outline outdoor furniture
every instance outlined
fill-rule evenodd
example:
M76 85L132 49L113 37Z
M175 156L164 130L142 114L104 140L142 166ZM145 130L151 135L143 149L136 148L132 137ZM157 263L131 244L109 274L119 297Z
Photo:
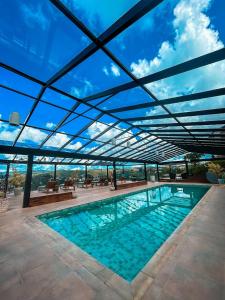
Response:
M88 186L92 187L93 189L94 183L93 185L92 180L88 179L87 178L84 182L84 187L88 188Z
M59 190L59 186L57 182L58 181L47 181L49 182L45 185L47 186L44 186L38 187L38 191L45 192L45 193L49 193L50 191L54 192L58 192Z
M187 179L188 178L188 174L186 173L182 173L181 176L182 179Z
M126 178L123 176L121 176L119 180L122 182L120 183L125 183L126 182Z
M94 185L92 181L93 180L87 179L86 180L80 181L77 182L77 187L86 188L90 187L89 186L93 188Z
M213 183L218 183L218 179L216 175L215 174L211 172L207 172L206 175L206 180L207 178L208 182Z
M137 181L137 177L133 175L131 175L130 178L131 181Z
M176 173L169 173L170 180L176 180Z
M61 189L66 190L71 190L69 189L75 190L75 188L74 181L71 179L67 179L69 180L65 180L64 184L60 186Z

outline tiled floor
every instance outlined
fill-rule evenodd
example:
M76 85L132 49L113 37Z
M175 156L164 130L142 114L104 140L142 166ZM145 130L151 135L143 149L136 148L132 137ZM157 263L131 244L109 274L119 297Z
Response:
M225 186L213 186L207 194L194 209L174 234L170 237L136 279L130 285L115 274L101 265L74 245L60 236L45 225L38 221L34 216L41 213L76 205L136 190L142 189L142 187L119 191L111 191L106 187L90 189L83 191L77 191L77 199L26 209L16 208L20 204L17 199L9 212L0 215L0 300L39 300L66 299L85 300L93 299L102 300L138 299L151 300L157 299L192 300L225 299Z

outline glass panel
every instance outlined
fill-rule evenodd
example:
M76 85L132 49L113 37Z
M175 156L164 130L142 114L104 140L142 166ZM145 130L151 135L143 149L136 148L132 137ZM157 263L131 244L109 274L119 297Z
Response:
M220 124L216 125L207 125L195 126L197 125L189 126L185 126L185 128L190 129L212 129L219 128L217 129L223 128L224 125L219 125Z
M14 89L25 93L32 96L36 97L38 94L41 88L42 87L38 84L34 82L7 70L3 68L0 68L0 84L1 84L5 85Z
M35 164L33 165L32 184L32 191L39 190L37 189L41 186L46 187L47 184L49 180L52 180L54 175L54 166L49 164L50 165L44 164Z
M93 141L94 142L92 142L81 150L78 152L83 153L88 153L93 151L99 146L103 145L102 143ZM96 155L96 150L95 153ZM92 154L94 154L93 152Z
M210 11L211 1L206 1L198 2L198 6L194 1L190 1L166 0L159 5L111 41L107 46L132 72L138 78L154 73L158 71L197 57L215 50L222 48L225 40L224 36L224 32L221 20L219 20L219 11L224 9L223 1L217 1L218 16L214 10L214 14ZM159 90L155 87L153 93L157 92L158 96L165 92ZM196 78L200 78L194 76L191 81L195 81L198 86ZM177 81L174 79L174 88L177 88ZM215 23L219 27L214 27Z
M120 112L118 113L114 113L115 116L119 118L123 118L123 119L135 117L151 116L160 115L167 114L167 113L164 108L160 107L162 106L158 106L154 108L150 108L146 109L147 108L133 110L129 111Z
M83 146L83 145L87 143L87 140L79 138L77 138L73 140L64 148L63 147L63 151L75 152L73 151L78 150Z
M0 143L3 145L12 145L15 139L18 135L20 131L21 127L22 126L16 126L18 127L13 126L8 123L0 121Z
M165 124L176 123L176 121L172 118L163 118L165 119L147 120L140 121L130 122L134 125L138 125L139 126L144 125L159 124L159 125L163 124L161 125Z
M0 118L1 118L8 121L11 113L14 112L18 112L20 116L20 123L24 122L34 103L34 102L31 98L19 95L19 94L9 91L3 88L0 88Z
M32 114L28 124L32 126L35 126L52 130L54 130L54 129L60 121L67 113L66 111L52 106L44 103L39 102L39 103Z
M18 69L35 77L40 78L45 81L60 69L86 46L90 43L77 27L48 1L42 0L26 0L22 1L16 0L12 2L2 0L0 6L0 25L1 29L0 38L0 55L5 63L13 66Z
M0 159L7 160L13 160L16 155L12 154L0 154Z
M54 91L50 89L46 89L42 97L42 99L47 101L51 103L67 109L72 109L73 106L76 105L77 101L74 100L61 94Z
M79 65L70 72L57 81L54 85L60 89L70 94L79 98L83 98L90 95L118 85L126 82L130 80L128 76L100 50L94 54Z
M113 96L103 103L98 106L102 109L107 110L128 106L135 105L137 105L138 104L152 102L153 100L142 88L138 87L136 88L130 89L123 92L119 93L114 96Z
M225 113L221 114L209 115L198 116L184 117L179 118L177 119L181 122L191 122L206 121L210 121L225 120Z
M100 155L104 152L112 148L114 146L110 144L105 144L104 146L97 150L98 155ZM94 155L96 153L93 152L92 154Z
M62 0L62 4L63 3L70 9L73 14L77 17L97 36L100 34L113 24L118 19L124 14L134 5L139 1L137 0L129 0L121 1L109 0L105 1L99 0L81 0L83 1L75 0Z
M43 130L37 129L30 127L26 126L23 130L16 144L16 146L27 147L38 147L45 139L48 136L49 132Z
M220 97L215 97L197 100L190 101L186 102L173 104L167 105L165 106L173 113L185 112L192 111L199 111L207 109L211 109L224 108L225 106L225 96L218 96Z
M90 125L88 129L84 131L81 135L83 137L85 137L93 139L98 135L102 133L105 130L109 128L110 127L105 124L99 122L95 122L91 125Z
M44 145L42 148L52 149L55 150L59 150L59 148L60 148L71 139L71 137L65 134L58 133L54 133L56 134L52 135Z
M88 119L81 116L79 117L75 117L76 115L74 114L75 119L68 122L69 121L66 121L64 126L60 127L59 131L74 135L78 133L83 128L92 121Z
M92 119L96 119L97 116L101 114L100 113L99 110L94 109L90 109L89 107L89 110L83 114L83 115L88 117Z
M190 94L224 87L225 85L224 73L225 65L225 60L215 63L174 76L173 76L149 84L145 86L154 93L160 100L162 99Z
M27 161L27 156L25 155L16 155L15 158L15 160L23 161Z

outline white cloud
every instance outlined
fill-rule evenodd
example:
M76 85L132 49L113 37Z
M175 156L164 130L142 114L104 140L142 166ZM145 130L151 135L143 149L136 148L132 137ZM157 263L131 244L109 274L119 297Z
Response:
M29 5L25 4L21 4L20 8L24 17L25 23L26 21L26 25L32 28L37 27L42 28L42 30L46 30L49 24L49 20L48 19L43 12L43 10L40 4L32 6L31 4Z
M82 143L80 142L75 142L77 143L73 144L72 143L67 145L65 148L65 149L76 150L78 150L81 146L82 148Z
M111 70L112 74L116 77L119 77L120 75L120 68L119 70L118 66L114 65L116 64L111 63Z
M78 98L82 98L93 92L95 89L94 85L89 81L89 80L85 79L81 82L82 87L81 88L73 87L71 89L71 94L76 97ZM75 79L76 81L76 78Z
M47 136L48 135L44 132L38 129L27 127L25 127L22 132L18 141L18 142L22 142L31 141L35 143L40 144Z
M14 141L18 134L19 134L20 128L15 128L14 130L10 130L9 125L5 123L1 122L0 123L0 140L7 141Z
M141 59L131 64L131 69L134 75L138 77L142 77L172 66L193 58L206 54L224 47L223 43L219 38L219 33L213 27L210 18L205 14L210 5L211 0L181 0L176 6L174 10L174 17L173 25L175 37L173 42L165 41L162 43L158 51L158 55L152 59ZM225 62L219 62L198 69L152 83L146 86L160 99L182 95L217 88L224 86ZM215 104L225 106L225 97L203 100L201 102L193 101L167 106L172 111L187 111L199 109L207 109L214 108ZM157 112L156 108L150 112L154 114L154 110Z
M110 76L111 75L115 77L119 77L120 75L120 70L118 66L113 63L112 62L110 66L108 69L105 65L102 69L103 73L107 76Z
M22 143L31 142L38 144L38 145L42 143L48 135L48 134L41 130L29 127L25 127L22 132L18 140L18 142ZM18 135L20 131L21 128L16 127L14 128L10 127L7 123L0 122L0 140L13 142ZM57 147L57 148L61 147L70 140L70 137L65 134L57 133L51 137L45 144L45 146L52 147ZM66 146L66 149L76 150L80 148L83 144L79 142L74 143L76 144L71 143Z
M52 122L47 122L46 125L47 128L50 129L54 128L54 127L57 125Z
M104 66L102 70L105 75L108 76L109 76L109 72L106 66Z

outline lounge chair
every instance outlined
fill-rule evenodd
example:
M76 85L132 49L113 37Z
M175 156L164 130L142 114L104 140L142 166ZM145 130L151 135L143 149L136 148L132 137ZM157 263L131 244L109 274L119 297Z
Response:
M60 186L62 188L60 189L66 190L70 190L71 189L75 190L75 188L74 181L71 179L67 179L69 180L65 180L64 184Z
M123 176L121 176L119 180L122 182L120 183L125 183L126 182L126 178Z
M169 173L170 180L176 180L176 174L174 173Z
M92 187L92 189L94 185L91 179L85 179L84 183L83 184L84 187L88 188L88 186Z
M182 172L181 177L183 180L188 178L188 174L187 173L183 173Z
M59 188L59 186L57 182L58 181L47 181L49 182L45 185L47 186L41 187L39 187L38 190L42 192L49 193L50 191L54 192L58 192Z

